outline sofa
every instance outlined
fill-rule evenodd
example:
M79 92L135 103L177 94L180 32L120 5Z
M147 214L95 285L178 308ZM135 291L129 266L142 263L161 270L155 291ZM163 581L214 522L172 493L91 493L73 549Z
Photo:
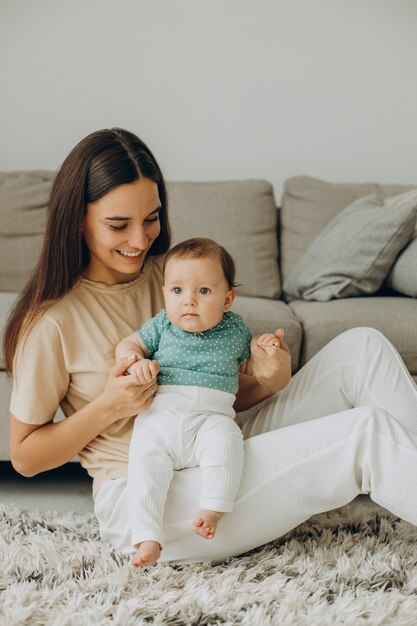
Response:
M359 223L366 211L357 204L372 199L371 211L380 206L390 219L391 214L385 204L386 200L414 189L410 186L363 183L331 183L299 175L286 181L280 202L276 202L272 185L264 180L251 180L224 182L177 182L168 184L170 218L174 243L192 236L203 236L215 239L230 251L237 263L238 294L233 309L243 316L255 334L283 327L289 345L294 373L330 340L345 330L360 326L371 326L383 332L398 350L413 378L417 381L417 292L412 291L417 281L415 224L416 210L408 207L410 200L407 195L407 215L378 242L382 251L375 254L371 264L373 270L377 268L377 280L369 287L368 280L362 293L360 289L346 290L346 272L342 266L343 289L323 299L320 289L311 295L312 289L294 289L292 278L303 265L311 284L311 270L321 263L333 289L335 282L332 264L339 267L342 257L354 267L360 256L358 250L349 246L358 234L364 239L366 256L377 238L378 217L371 213L367 223L370 233L361 225L353 237L339 220L348 210L350 222ZM54 172L43 171L0 172L0 321L2 329L9 310L31 271L39 252L46 220L47 204ZM0 363L0 460L9 461L8 438L8 409L12 382L5 373L3 356ZM345 240L337 242L333 260L326 257L328 241L319 237L341 227ZM387 249L391 254L382 267L379 261ZM403 281L394 279L396 266ZM56 419L63 419L58 410ZM356 213L349 211L353 204ZM404 200L400 204L404 213Z

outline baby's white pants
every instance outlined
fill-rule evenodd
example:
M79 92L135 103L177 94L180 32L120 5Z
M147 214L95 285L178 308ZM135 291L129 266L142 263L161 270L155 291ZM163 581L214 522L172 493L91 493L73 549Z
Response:
M361 494L369 494L373 500L400 517L417 525L417 388L395 348L380 332L369 328L356 328L339 335L310 360L292 379L285 389L237 418L242 422L245 441L244 467L233 511L224 517L213 540L206 541L191 531L197 505L202 472L199 467L176 472L170 486L164 513L165 546L160 560L182 562L223 559L250 550L282 535L314 514L342 506ZM132 552L127 514L126 478L105 481L96 495L95 509L103 539L125 552Z
M132 546L149 539L164 545L163 526L163 515L168 489L175 470L201 466L200 508L229 513L233 508L235 496L239 485L243 462L243 437L240 429L234 421L235 413L233 407L235 396L227 392L190 386L163 385L159 390L149 410L136 417L129 452L128 481L128 506Z

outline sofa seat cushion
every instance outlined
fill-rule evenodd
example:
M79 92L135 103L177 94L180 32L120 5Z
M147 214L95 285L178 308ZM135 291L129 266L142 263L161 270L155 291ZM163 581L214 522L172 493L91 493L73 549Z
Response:
M8 292L0 292L0 335L1 347L3 344L3 330L9 313L17 297L18 293ZM0 370L5 370L5 363L3 350L1 348L0 353Z
M291 308L284 302L251 297L237 296L232 309L237 313L241 315L252 331L253 335L259 335L268 332L272 332L278 328L283 328L285 332L285 340L289 347L291 355L292 371L296 371L299 366L299 359L302 336L302 328L299 322L296 318Z
M310 302L298 300L291 301L290 306L303 326L303 344L301 356L301 366L309 360L324 346L332 339L344 331L354 327L371 327L380 331L391 341L403 358L408 369L412 375L417 375L417 300L404 297L361 297L325 302Z

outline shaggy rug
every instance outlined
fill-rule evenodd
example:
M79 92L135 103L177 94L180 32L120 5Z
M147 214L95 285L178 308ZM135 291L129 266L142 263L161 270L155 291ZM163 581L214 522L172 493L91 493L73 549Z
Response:
M273 625L322 626L340 624L356 626L365 624L411 626L417 624L417 529L381 510L351 505L329 513L316 516L274 542L221 564L161 565L143 570L131 570L128 558L100 542L96 522L92 514L39 513L0 504L0 533L1 559L0 584L0 626L82 626L115 624L119 626L156 625Z

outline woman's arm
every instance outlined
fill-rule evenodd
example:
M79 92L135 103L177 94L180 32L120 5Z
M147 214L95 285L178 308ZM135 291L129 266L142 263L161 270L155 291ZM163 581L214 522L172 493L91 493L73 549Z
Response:
M284 333L281 329L277 329L274 334L278 339L281 347L268 351L258 345L255 337L251 345L250 370L252 375L241 374L239 380L239 387L234 408L238 412L246 410L284 388L288 383L291 377L291 358L288 346L284 340Z
M49 422L43 425L34 425L21 422L11 413L10 418L10 451L13 467L20 473L26 476L31 476L60 466L69 461L89 443L115 421L144 411L150 406L156 387L156 380L139 386L135 375L124 375L134 360L125 359L117 364L111 371L104 390L97 398L69 417L59 422Z

